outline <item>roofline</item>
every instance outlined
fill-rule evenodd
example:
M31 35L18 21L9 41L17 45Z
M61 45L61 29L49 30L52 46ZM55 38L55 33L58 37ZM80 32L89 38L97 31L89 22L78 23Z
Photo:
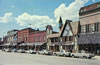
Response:
M87 7L97 4L100 4L100 2L95 2L97 3L93 3L86 6L81 7L81 9L80 10Z

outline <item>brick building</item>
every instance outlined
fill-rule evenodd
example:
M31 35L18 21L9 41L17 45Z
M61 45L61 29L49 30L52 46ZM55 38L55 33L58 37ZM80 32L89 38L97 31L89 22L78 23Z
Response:
M81 31L80 31L78 40L79 50L84 50L91 53L100 54L100 2L99 2L92 4L81 8L79 13L80 17L80 25Z
M36 46L34 48L38 51L44 49L46 49L46 41L47 39L46 34L46 30L42 30L44 31L38 31L32 32L30 33L28 38L29 40L28 45L32 47L32 46Z
M19 30L17 34L18 35L18 39L17 42L20 43L28 43L29 41L29 35L30 33L36 31L34 29L30 28L24 28L26 29Z

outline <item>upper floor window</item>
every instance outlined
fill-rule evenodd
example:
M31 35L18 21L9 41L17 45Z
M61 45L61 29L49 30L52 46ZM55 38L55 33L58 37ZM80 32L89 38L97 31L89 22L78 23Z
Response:
M35 35L35 43L37 41L37 37Z
M39 41L41 41L41 36L39 36Z
M95 23L95 31L98 31L98 23L99 22Z
M85 25L82 25L81 28L81 33L85 33L86 29Z
M43 36L43 40L44 42L46 37L44 36Z
M89 32L89 24L87 24L86 27L86 32Z
M71 36L69 36L69 41L73 41L73 37Z
M91 24L91 32L94 32L94 24Z
M51 42L55 42L54 37L53 39L52 37Z

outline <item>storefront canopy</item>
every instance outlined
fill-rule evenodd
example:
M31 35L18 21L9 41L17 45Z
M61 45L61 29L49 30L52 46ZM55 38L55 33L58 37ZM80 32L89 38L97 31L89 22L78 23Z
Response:
M27 43L26 42L27 46L32 46L36 44L34 43Z
M44 44L46 42L37 42L36 41L35 46L40 46Z
M12 44L10 43L7 43L3 44L3 46L10 46Z
M100 44L100 33L92 33L94 34L89 34L79 35L78 42L78 44Z
M18 46L26 46L28 44L24 43L22 43Z
M16 43L12 43L11 46L16 46L18 44Z

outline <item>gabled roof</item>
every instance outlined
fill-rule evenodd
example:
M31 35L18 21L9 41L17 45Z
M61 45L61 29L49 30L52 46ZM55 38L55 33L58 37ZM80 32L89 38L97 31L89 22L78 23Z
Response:
M72 33L73 33L70 22L73 22L70 20L66 20L65 24L63 25L61 31L60 30L60 35L61 37L63 33L67 24L70 26Z
M48 35L48 38L52 38L57 37L63 36L62 35L67 24L69 25L73 34L73 35L77 35L78 34L79 26L79 22L78 21L74 22L73 22L70 20L66 20L65 24L63 24L61 29L59 33L53 34Z

